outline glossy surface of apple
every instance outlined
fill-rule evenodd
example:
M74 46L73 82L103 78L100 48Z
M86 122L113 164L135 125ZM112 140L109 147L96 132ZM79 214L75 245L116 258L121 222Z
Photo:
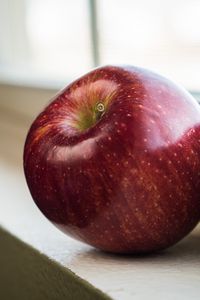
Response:
M34 201L46 217L67 234L96 247L108 251L126 253L142 253L162 249L172 245L190 232L199 221L200 211L200 108L194 99L185 91L167 79L144 69L127 66L123 67L107 66L92 71L62 90L35 120L27 136L24 153L24 169L28 185Z

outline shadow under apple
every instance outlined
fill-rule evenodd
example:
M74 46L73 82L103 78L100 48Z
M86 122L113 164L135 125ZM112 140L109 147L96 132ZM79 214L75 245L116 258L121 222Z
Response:
M191 234L175 245L165 250L158 252L150 254L142 255L127 255L106 253L96 249L90 248L86 251L82 252L71 261L70 265L76 266L80 273L85 272L86 269L88 274L92 276L96 273L97 277L110 272L111 275L115 274L119 274L119 272L128 272L132 270L137 276L137 271L143 272L147 275L150 270L151 273L151 270L156 271L168 272L169 268L173 268L174 271L181 272L184 268L184 270L196 267L196 271L200 270L200 231L198 227Z

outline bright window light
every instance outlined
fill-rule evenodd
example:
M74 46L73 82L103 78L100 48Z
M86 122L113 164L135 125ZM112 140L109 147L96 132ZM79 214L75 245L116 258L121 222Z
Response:
M104 64L112 63L121 64L125 63L137 65L152 69L163 74L180 83L190 89L196 90L200 90L200 78L199 74L200 66L200 0L150 0L117 0L101 0L98 2L99 7L100 39L101 59Z
M26 5L27 9L26 19L27 33L31 51L31 67L45 76L49 75L57 77L57 76L64 77L75 76L75 75L85 71L91 67L91 50L89 36L89 30L87 6L84 0L67 1L63 0L28 0Z
M190 90L200 91L200 0L117 0L22 0L17 1L9 0L0 0L0 79L7 74L8 81L13 75L18 81L21 75L21 80L37 78L41 82L68 82L91 69L95 64L132 64L152 69L178 82Z

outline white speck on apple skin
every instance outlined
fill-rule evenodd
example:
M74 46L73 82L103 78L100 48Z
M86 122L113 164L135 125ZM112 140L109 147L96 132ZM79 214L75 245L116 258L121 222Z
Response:
M124 123L120 123L120 126L125 129L127 129L126 126L126 124Z

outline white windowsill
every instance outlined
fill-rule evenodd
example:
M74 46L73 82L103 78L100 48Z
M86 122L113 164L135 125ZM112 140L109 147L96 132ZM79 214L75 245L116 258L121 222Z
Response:
M42 89L55 90L59 90L70 82L69 78L68 77L65 81L63 80L58 80L55 78L54 80L50 78L42 76L38 76L35 74L31 73L27 74L26 72L15 72L8 70L6 72L1 70L0 73L0 84L3 84L11 86L27 87L31 88Z

